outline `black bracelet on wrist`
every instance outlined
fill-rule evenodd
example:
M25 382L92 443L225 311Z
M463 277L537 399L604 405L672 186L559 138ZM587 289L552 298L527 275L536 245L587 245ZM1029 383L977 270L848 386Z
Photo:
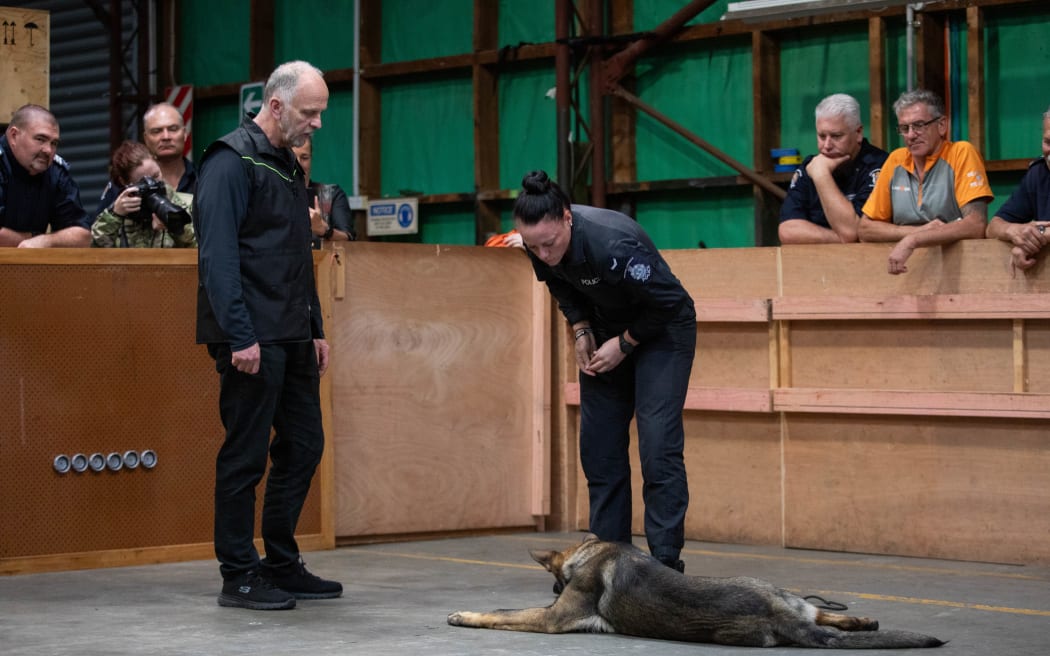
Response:
M326 240L330 240L332 236L334 231L334 227L330 225L326 231L322 236L322 239Z

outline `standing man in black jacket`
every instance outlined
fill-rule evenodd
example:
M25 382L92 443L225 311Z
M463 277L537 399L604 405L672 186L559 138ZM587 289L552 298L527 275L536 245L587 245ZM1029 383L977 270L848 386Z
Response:
M310 225L304 176L291 150L318 128L330 94L319 70L303 61L280 65L267 80L260 114L246 117L240 127L208 147L202 160L193 216L199 247L197 342L206 344L220 376L220 414L227 434L217 457L215 499L215 548L224 582L218 600L219 605L264 610L294 608L297 598L317 599L341 596L342 585L313 575L305 567L293 534L324 446L318 381L330 362L313 272ZM261 560L254 546L255 488L265 473L268 455L272 462L266 485L261 528L266 557Z

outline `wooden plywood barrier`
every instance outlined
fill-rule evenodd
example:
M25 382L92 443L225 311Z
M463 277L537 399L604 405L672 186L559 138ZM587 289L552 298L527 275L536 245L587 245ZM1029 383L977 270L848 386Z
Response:
M688 538L1016 563L1049 564L1050 492L1043 474L1050 465L1050 439L1045 438L1050 409L1050 277L1044 264L1025 274L1010 270L1007 246L997 241L971 240L948 247L915 251L904 276L886 274L889 245L806 246L725 251L671 251L667 258L698 306L698 351L686 404L686 460L692 499L686 526ZM572 472L578 501L575 528L587 527L586 485L579 472ZM579 404L578 382L572 370L562 381L565 403ZM640 479L635 481L635 531L642 533ZM746 485L710 485L712 480L746 481Z
M1043 265L1025 274L1011 273L1004 243L974 241L916 252L904 277L885 274L889 245L667 251L666 257L698 304L697 353L686 403L686 459L692 499L685 530L694 539L1050 565L1047 412L1050 402L1050 277ZM321 389L329 447L300 528L306 548L419 535L530 528L583 529L587 522L587 489L576 457L579 392L566 325L518 250L404 244L352 243L317 256L318 284L334 359ZM215 372L203 349L193 345L195 254L148 250L7 251L0 253L0 358L0 495L7 501L0 510L0 573L211 556L211 470L222 427L217 424ZM153 470L61 478L50 469L53 455L64 451L105 452L155 447L164 465ZM642 532L641 480L635 480L635 529Z
M334 351L334 442L337 468L336 529L341 542L370 541L411 534L535 527L550 510L550 410L549 299L531 276L531 267L521 250L355 242L346 247L346 299L336 302L329 335Z
M0 22L3 32L0 42L0 125L7 125L15 110L28 103L49 107L50 25L50 15L48 11L0 6Z
M147 563L212 557L214 461L224 433L218 414L218 377L204 347L195 345L196 255L194 251L73 249L63 250L0 249L0 430L0 574ZM60 473L52 465L57 456L124 454L153 451L157 466ZM334 545L331 523L322 516L323 488L331 482L321 480L311 491L299 527L300 544L309 550Z

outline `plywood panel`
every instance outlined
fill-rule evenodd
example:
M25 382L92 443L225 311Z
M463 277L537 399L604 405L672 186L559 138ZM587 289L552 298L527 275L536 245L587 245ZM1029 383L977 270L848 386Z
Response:
M1026 391L1037 393L1050 393L1050 321L1040 321L1026 320L1024 324L1024 342L1025 346L1024 355L1024 371L1026 375Z
M807 388L860 388L937 391L1012 391L1012 322L1005 320L990 321L851 321L791 322L790 336L792 386Z
M356 242L347 246L347 301L333 303L334 321L328 332L335 349L333 390L337 483L336 533L341 537L358 538L365 536L531 525L533 409L532 275L528 260L517 250Z
M0 6L0 23L3 27L0 68L0 124L7 124L15 110L29 102L49 108L50 43L51 34L49 11Z
M781 544L781 456L779 418L771 414L718 413L685 412L685 457L690 496L686 520L686 539L749 544ZM633 533L644 536L644 507L641 495L642 479L637 450L637 436L632 423L632 444ZM578 477L579 512L576 529L587 529L589 505L585 478L580 470Z
M1046 423L1039 421L942 418L917 422L912 418L839 418L829 415L788 416L785 445L785 533L787 546L1015 563L1050 563L1050 544L1047 540L1047 518L1050 514L1050 488L1046 484L1046 473L1050 468L1050 444L1046 439Z
M777 266L777 248L751 248L747 249L698 249L661 251L671 269L697 303L704 298L768 299L778 295Z
M1009 269L1009 245L997 240L966 240L949 246L917 249L908 261L909 273L898 275L887 274L887 258L893 244L846 244L829 248L825 245L802 245L781 247L783 296L882 296L967 293L972 294L1040 292L1050 292L1050 278L1036 269L1026 274L1016 274Z
M193 345L196 295L195 253L170 254L149 249L136 249L137 264L121 264L114 251L82 249L29 253L28 249L4 249L0 264L0 378L0 520L0 572L42 567L57 569L200 557L199 544L209 553L213 529L214 458L225 434L218 415L218 377L204 347ZM57 455L121 453L148 449L157 453L157 468L58 474L51 464ZM298 529L301 536L320 532L319 494L313 489ZM113 263L61 264L64 260L105 260L107 253L114 253ZM29 264L51 258L54 264ZM157 264L146 262L152 252Z
M697 350L690 379L690 387L719 387L770 388L769 348L769 329L767 324L753 324L703 323L698 325Z

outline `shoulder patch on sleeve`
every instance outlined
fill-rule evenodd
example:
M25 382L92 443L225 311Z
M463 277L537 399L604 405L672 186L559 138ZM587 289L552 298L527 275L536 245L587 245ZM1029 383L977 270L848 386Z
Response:
M646 282L651 276L652 271L651 267L648 263L636 258L632 258L627 264L626 269L626 273L627 277L637 282Z
M872 170L869 174L870 182L870 188L874 189L878 177L881 170L881 168L877 168Z
M58 165L64 169L68 171L70 168L69 163L60 156L57 153L54 157L54 163Z

